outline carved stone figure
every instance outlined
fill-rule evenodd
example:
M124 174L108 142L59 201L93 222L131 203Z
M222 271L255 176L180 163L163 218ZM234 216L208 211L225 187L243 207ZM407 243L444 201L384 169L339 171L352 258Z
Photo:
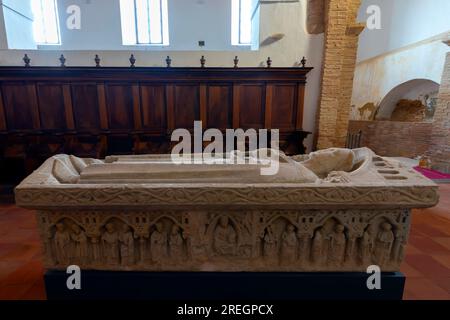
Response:
M58 263L64 265L69 263L70 253L70 236L66 229L65 225L63 223L59 223L57 224L56 225L56 229L55 238L54 236L55 243L56 255Z
M370 230L368 227L360 240L360 258L363 264L370 263L372 258L373 248L373 244L374 246L372 235L370 234Z
M334 265L338 265L342 263L345 254L346 244L346 237L344 232L345 228L342 224L336 224L334 231L331 236L330 248L329 255L329 263Z
M85 262L88 257L88 241L87 237L85 233L78 225L74 224L72 226L72 233L70 234L71 238L75 245L74 247L73 254L73 258L79 257L78 258L82 260L81 261Z
M115 265L119 263L119 236L113 223L108 223L105 227L106 231L104 232L102 236L103 252L105 256L106 261L108 264Z
M121 261L122 265L133 265L135 261L135 256L134 258L135 253L134 248L134 238L133 233L130 227L126 224L125 225L124 223L122 232L119 236L120 248L120 253Z
M345 255L345 261L348 261L352 259L353 258L356 244L356 239L355 235L351 234L348 234L348 238L346 246Z
M150 248L152 261L157 262L162 262L167 256L167 248L168 242L167 235L164 229L164 225L160 222L155 223L155 229L150 238Z
M331 173L335 171L340 171L349 172L352 170L354 163L355 155L353 151L349 149L335 148L330 149L322 150L310 153L307 160L303 161L302 165L316 174L319 178L325 178Z
M99 237L95 236L94 236L90 238L91 242L92 252L92 254L94 261L100 261L101 259L101 253Z
M277 259L278 257L278 240L274 234L272 229L270 225L269 227L266 228L263 239L263 256L267 259Z
M180 231L180 227L177 225L175 223L172 227L171 232L169 238L169 249L170 257L177 260L181 260L183 257L183 237Z
M308 233L299 233L298 232L297 237L299 240L299 252L298 256L299 258L302 262L306 262L307 261L309 256L310 256L311 239Z
M297 236L295 232L295 228L293 224L288 224L285 231L284 231L282 235L281 254L281 260L283 263L287 263L295 261L297 257L297 249L298 241Z
M214 250L216 254L221 255L236 255L237 235L233 227L229 222L229 217L223 216L219 218L219 222L216 227L214 234Z
M51 264L55 264L54 254L52 249L52 245L53 235L50 229L47 229L46 231L42 233L43 251L44 257L47 261L47 262Z
M405 237L402 231L398 229L397 229L395 233L395 239L392 252L392 259L395 261L401 262L402 261L404 257Z
M318 229L317 229L314 235L314 237L312 245L312 260L317 264L321 263L324 259L324 245L323 240L322 229L320 228Z
M375 257L377 262L380 266L384 265L387 260L389 259L392 246L394 239L394 235L392 231L392 225L386 222L381 224L381 230L378 234L375 246Z

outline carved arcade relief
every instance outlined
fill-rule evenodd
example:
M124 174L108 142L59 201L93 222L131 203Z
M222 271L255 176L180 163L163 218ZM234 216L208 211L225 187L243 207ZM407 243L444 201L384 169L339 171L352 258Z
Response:
M40 211L38 215L47 268L63 268L70 264L77 264L84 268L107 270L170 270L191 271L195 270L234 271L297 271L361 271L374 262L387 271L398 270L407 240L409 224L409 211L401 209L391 210L351 210L347 211L313 210L291 211L179 212L130 212L112 215L105 212L87 212L79 211L69 219L65 213Z

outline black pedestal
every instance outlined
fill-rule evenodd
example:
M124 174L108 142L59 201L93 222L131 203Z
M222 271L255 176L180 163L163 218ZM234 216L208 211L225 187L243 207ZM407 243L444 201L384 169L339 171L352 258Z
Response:
M381 299L398 300L402 299L405 280L404 274L399 273L381 273L381 290L369 290L366 285L369 274L365 273L247 273L159 272L121 272L81 271L81 290L68 290L66 284L69 275L61 271L48 271L45 276L47 296L49 300L68 299L138 299L187 301L192 300L261 300L272 301L310 299Z

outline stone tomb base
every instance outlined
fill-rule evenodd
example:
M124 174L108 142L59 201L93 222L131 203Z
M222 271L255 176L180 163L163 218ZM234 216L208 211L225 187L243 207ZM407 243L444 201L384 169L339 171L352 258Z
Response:
M180 301L180 305L195 300L207 300L212 301L223 300L272 301L310 299L369 299L402 300L405 278L401 272L386 272L381 274L381 290L369 290L366 285L369 274L360 272L326 272L322 273L314 272L297 272L285 273L281 272L267 273L241 272L237 273L225 272L221 273L215 272L132 272L110 271L81 271L81 290L68 290L66 284L69 275L63 271L49 271L44 275L48 300L87 299L142 299Z

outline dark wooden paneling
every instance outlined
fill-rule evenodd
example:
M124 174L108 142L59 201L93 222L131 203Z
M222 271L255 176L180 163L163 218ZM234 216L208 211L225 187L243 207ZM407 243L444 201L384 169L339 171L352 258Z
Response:
M132 87L128 85L123 84L105 84L106 94L106 103L108 115L108 119L109 129L114 130L129 130L134 128L133 107L133 100Z
M165 86L159 85L140 85L141 97L141 113L143 128L156 131L160 131L164 132L167 128L166 109L166 93Z
M94 131L100 129L100 120L98 100L97 89L97 84L71 84L73 111L75 123L76 130L81 131Z
M244 129L251 128L257 129L264 128L265 116L264 110L265 98L265 89L264 85L256 84L249 85L240 85L239 92L239 126Z
M297 96L296 98L297 87L294 83L293 85L276 85L272 86L272 90L271 105L272 108L271 113L271 128L275 129L288 130L294 130L296 125L296 104Z
M40 129L40 125L35 86L33 85L22 83L11 83L7 84L3 84L2 89L7 126L9 130L27 130Z
M302 130L303 126L304 103L305 91L305 86L302 84L298 84L297 95L297 110L296 129L298 130Z
M0 131L6 131L7 129L6 119L5 114L3 102L3 96L0 87Z
M46 130L63 130L67 128L66 121L66 115L65 111L64 102L63 88L61 84L42 84L40 83L36 85L38 97L41 126L41 129Z
M174 113L175 117L174 121L175 128L184 128L189 129L193 128L194 121L200 120L200 112L199 89L199 85L176 85L174 92L175 96L174 103Z
M71 88L70 84L65 84L62 86L63 90L64 105L66 120L66 125L67 129L73 130L75 129L75 125L73 113L73 108L72 99Z
M208 87L207 120L207 127L212 128L224 129L232 127L232 87L229 85L212 85Z

